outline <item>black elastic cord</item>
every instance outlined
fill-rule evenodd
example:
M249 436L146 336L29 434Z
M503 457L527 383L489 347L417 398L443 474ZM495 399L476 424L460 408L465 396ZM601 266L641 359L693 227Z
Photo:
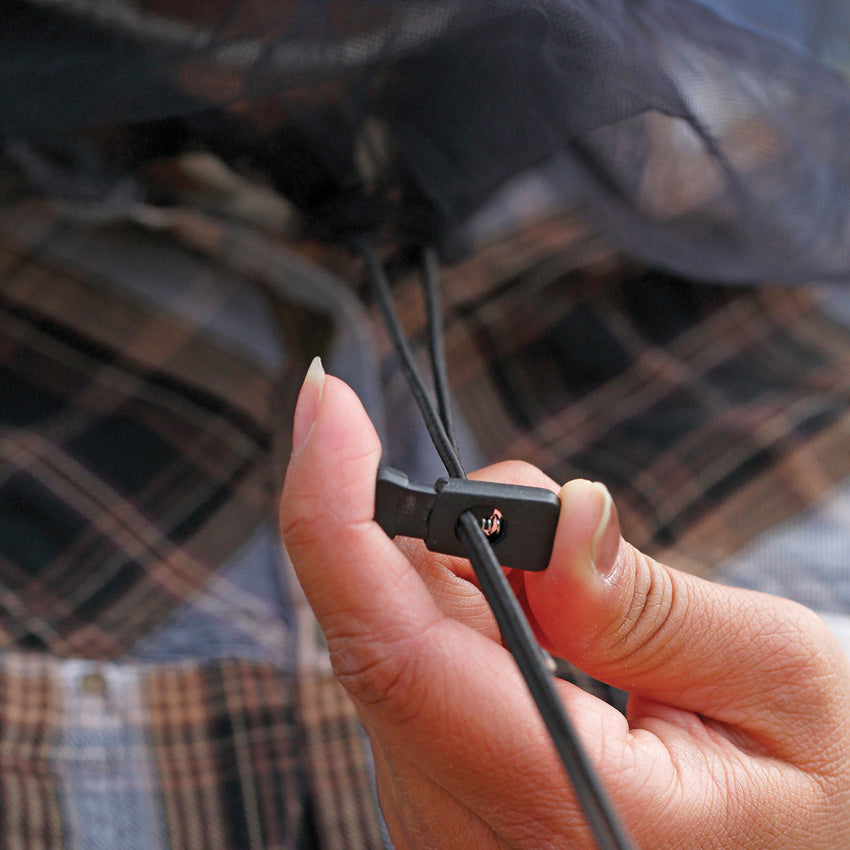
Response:
M456 452L459 453L451 408L451 398L444 347L442 304L439 280L439 263L436 251L431 247L423 249L423 287L425 295L428 329L429 353L437 403L440 418Z
M485 534L473 512L467 511L461 515L457 532L466 549L482 592L493 611L505 645L512 654L531 693L601 850L629 850L632 846L586 755L550 676L543 663L542 654L529 625ZM453 439L449 397L441 335L442 324L438 315L439 299L431 296L439 293L436 265L425 269L426 290L433 290L429 296L429 337L430 355L440 410L436 411L419 373L394 308L388 282L382 266L369 246L361 247L370 272L374 289L391 338L402 361L402 368L419 406L438 452L452 477L466 478Z
M360 248L369 271L375 297L384 319L390 337L399 356L402 370L422 414L430 436L441 459L451 477L466 478L466 474L451 437L447 433L446 428L429 395L426 387L418 371L413 353L406 339L400 321L393 305L389 284L383 267L369 243L362 242Z
M479 585L495 616L505 644L514 657L550 735L601 850L626 850L631 846L607 797L579 741L550 675L544 667L540 651L530 627L481 527L473 514L469 510L461 516L458 535L466 547Z

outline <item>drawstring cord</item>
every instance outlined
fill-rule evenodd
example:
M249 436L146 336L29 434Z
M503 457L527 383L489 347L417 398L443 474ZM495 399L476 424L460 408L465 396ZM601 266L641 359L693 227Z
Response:
M580 743L544 662L542 653L524 614L476 516L469 510L461 515L456 533L465 547L481 590L492 609L506 646L513 655L536 704L601 850L629 850L632 846ZM427 308L429 352L436 402L431 397L420 374L394 305L386 273L370 242L363 241L357 245L366 263L375 298L400 361L402 370L418 405L433 443L450 476L465 479L466 475L459 456L452 417L443 340L437 255L432 248L424 249L422 278Z
M392 301L389 282L382 264L369 243L361 242L360 249L366 263L375 297L394 347L399 357L403 373L424 419L427 430L438 453L450 476L463 479L467 477L457 451L453 428L448 412L449 398L443 349L441 342L441 323L435 314L440 301L434 273L428 274L423 278L429 306L429 336L438 343L431 347L431 360L438 365L434 372L434 380L438 397L441 401L436 409L418 369L411 349Z

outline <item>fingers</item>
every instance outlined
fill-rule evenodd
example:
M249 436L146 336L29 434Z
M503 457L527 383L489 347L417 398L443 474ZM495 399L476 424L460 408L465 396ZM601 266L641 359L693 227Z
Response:
M381 453L380 440L351 388L333 377L308 373L296 410L294 448L281 499L280 517L283 536L300 582L330 642L334 642L340 667L345 667L346 644L357 640L356 630L362 627L364 644L385 640L401 644L427 630L440 615L429 594L406 560L373 520L376 473ZM372 641L374 628L382 630Z
M686 709L748 731L775 751L801 753L800 735L822 736L825 722L847 711L846 661L826 628L812 612L793 603L765 595L720 586L668 568L636 550L621 539L617 515L610 496L603 486L577 479L561 488L562 509L552 559L546 572L524 576L528 605L550 651L562 655L595 677L657 702ZM632 701L637 713L640 701Z
M444 616L419 574L371 518L380 445L364 411L349 388L329 376L318 386L306 386L299 401L298 445L288 469L281 505L281 528L298 577L326 635L335 671L354 699L394 773L397 792L411 785L410 800L419 799L428 787L435 798L458 800L457 823L463 824L471 812L504 840L512 841L534 829L554 835L587 838L587 831L545 730L510 655L499 644L465 624ZM628 730L618 713L581 692L565 689L582 734L595 750L608 746L613 776L636 776L625 766Z
M617 711L566 685L560 690L583 742L625 819L646 846L659 846L657 828L661 823L668 846L689 846L697 820L712 834L754 835L751 846L779 846L764 829L789 839L782 846L800 846L809 813L820 824L845 811L847 779L837 766L850 764L845 724L849 673L840 653L809 611L769 597L717 587L671 570L643 556L620 539L616 513L605 488L578 480L563 487L560 521L552 560L546 572L522 576L519 591L546 646L601 678L632 691L630 729ZM343 384L313 369L297 405L294 451L281 502L281 525L297 574L326 634L335 670L361 711L377 751L380 778L395 819L411 840L436 847L454 847L459 832L484 847L492 841L518 846L591 846L589 834L540 720L510 655L486 634L492 627L469 616L463 594L430 592L449 575L438 559L421 556L421 574L371 519L380 443L355 395ZM486 472L518 483L552 485L520 464ZM778 799L795 803L770 810L777 788L785 789Z

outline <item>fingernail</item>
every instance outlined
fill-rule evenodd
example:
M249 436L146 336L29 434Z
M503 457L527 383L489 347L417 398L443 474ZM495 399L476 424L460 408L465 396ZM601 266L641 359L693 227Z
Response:
M601 482L593 482L593 486L601 496L603 501L602 509L598 526L592 537L590 547L591 559L596 572L606 577L615 568L620 541L620 526L615 505L608 489Z
M307 372L297 400L293 422L293 454L300 452L306 443L311 433L316 420L322 396L325 374L320 356L313 359Z

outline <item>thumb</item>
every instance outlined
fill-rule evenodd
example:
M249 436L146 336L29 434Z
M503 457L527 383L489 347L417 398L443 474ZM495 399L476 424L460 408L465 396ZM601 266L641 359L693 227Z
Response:
M621 539L616 510L605 486L576 479L561 488L562 509L550 567L541 573L525 575L526 599L548 649L568 659L593 676L634 694L629 713L640 714L641 707L663 702L742 729L772 749L793 741L793 751L802 752L800 735L823 735L826 718L844 715L846 698L841 687L847 660L823 622L813 612L788 600L720 585L665 567Z

